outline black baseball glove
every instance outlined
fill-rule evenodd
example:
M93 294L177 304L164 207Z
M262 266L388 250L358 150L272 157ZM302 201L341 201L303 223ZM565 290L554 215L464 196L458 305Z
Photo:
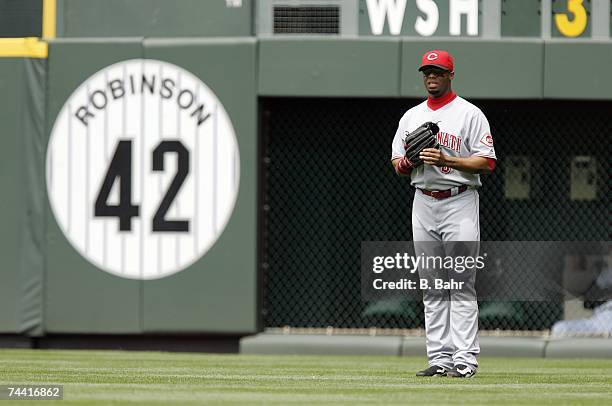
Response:
M439 144L437 140L436 136L439 131L439 128L437 124L432 122L426 122L413 131L405 135L404 142L405 156L411 166L415 168L423 164L423 160L418 156L423 149L430 148L439 148Z

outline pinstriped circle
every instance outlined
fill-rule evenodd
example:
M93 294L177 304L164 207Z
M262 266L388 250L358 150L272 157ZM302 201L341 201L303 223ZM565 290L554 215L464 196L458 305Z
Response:
M147 59L132 59L113 64L93 74L72 93L56 118L47 148L46 167L47 192L56 221L69 242L82 256L99 269L124 278L146 280L163 278L181 271L195 263L212 247L223 231L233 211L239 187L240 167L239 150L233 125L223 105L211 89L197 77L182 67L163 61ZM97 204L113 207L128 199L132 206L138 206L138 214L131 213L123 224L117 215L99 214ZM159 227L175 223L182 223L181 227ZM163 200L170 201L169 207L164 208ZM125 195L129 182L130 196Z

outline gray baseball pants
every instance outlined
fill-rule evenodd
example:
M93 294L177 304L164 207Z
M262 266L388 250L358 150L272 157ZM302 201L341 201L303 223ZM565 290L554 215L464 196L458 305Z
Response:
M478 364L476 358L480 351L478 336L478 308L475 289L475 271L462 275L461 280L466 282L461 290L423 290L423 298L425 318L427 354L429 365L442 366L449 369L458 364L466 364L476 368ZM480 236L479 219L479 195L475 189L469 189L458 195L439 200L423 194L419 189L415 193L412 215L413 237L416 255L423 253L428 256L469 255L476 257L478 253ZM429 280L429 286L433 286L434 280L445 276L449 278L449 271L430 269L425 270L419 269L419 278ZM466 244L451 243L455 241L468 241L473 242Z

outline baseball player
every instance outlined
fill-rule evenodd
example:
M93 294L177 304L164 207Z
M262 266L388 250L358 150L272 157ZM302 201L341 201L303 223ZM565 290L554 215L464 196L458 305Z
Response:
M479 195L477 190L481 185L480 174L489 174L495 169L496 157L488 121L480 109L454 93L450 85L454 77L454 59L446 50L431 50L422 55L422 62L418 70L422 72L424 85L428 93L427 100L408 110L401 119L392 144L392 163L399 176L410 176L412 185L417 189L414 198L412 216L413 237L416 252L424 251L431 254L431 245L452 241L479 241ZM467 279L467 285L459 290L422 290L425 315L428 368L418 372L416 376L436 376L469 377L474 375L478 366L477 357L480 351L478 337L478 309L474 286L475 278L475 273ZM423 165L415 165L406 156L405 136L426 122L434 122L440 129L436 136L440 148L424 148L419 156L423 161ZM419 269L419 278L431 279L436 273L427 273ZM471 255L478 255L478 243L472 243L469 247Z

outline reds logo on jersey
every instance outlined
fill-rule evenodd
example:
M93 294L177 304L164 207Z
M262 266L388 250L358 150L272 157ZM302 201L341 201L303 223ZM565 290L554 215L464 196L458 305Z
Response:
M455 136L455 135L440 131L436 136L437 140L440 145L455 151L460 152L461 144L462 140L461 137Z
M444 166L442 167L440 167L440 171L445 174L449 174L452 170L450 167Z
M493 139L490 133L485 133L481 139L480 140L481 143L489 147L493 147Z

